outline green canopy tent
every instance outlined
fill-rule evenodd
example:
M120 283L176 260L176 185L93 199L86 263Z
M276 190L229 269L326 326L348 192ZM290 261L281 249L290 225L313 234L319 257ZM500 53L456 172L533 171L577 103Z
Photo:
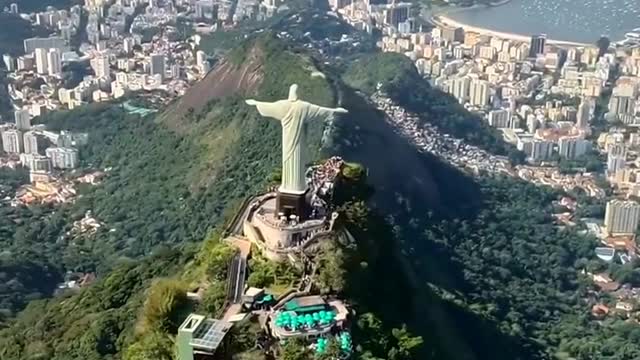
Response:
M320 354L326 352L326 348L328 343L326 338L319 338L316 344L316 352Z

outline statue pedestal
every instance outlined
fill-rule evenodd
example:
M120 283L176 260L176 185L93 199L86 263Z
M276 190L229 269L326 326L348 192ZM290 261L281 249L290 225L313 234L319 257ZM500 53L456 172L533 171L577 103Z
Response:
M283 213L288 218L292 215L298 216L300 222L305 221L309 217L310 209L307 203L306 199L308 192L308 190L301 194L282 192L278 189L276 200L276 217L278 213Z
M305 214L307 209L312 208L305 199L304 194L280 193L270 193L263 196L256 198L256 202L252 204L243 225L243 233L268 259L279 262L298 257L301 250L312 245L318 240L323 238L329 230L327 218L323 216L311 219L308 215L305 220L299 222L293 221L282 221L278 215L278 206L283 206L285 211L290 211L290 215L295 215L296 205Z

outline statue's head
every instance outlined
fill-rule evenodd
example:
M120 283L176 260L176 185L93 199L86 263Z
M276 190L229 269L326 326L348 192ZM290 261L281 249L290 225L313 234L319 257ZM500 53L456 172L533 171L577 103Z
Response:
M298 99L298 85L296 84L292 84L290 87L288 100L293 101L299 100Z

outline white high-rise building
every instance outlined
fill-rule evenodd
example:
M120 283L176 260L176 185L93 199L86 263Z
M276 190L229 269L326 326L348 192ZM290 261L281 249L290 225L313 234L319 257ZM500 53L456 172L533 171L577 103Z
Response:
M151 55L150 56L150 74L153 75L159 74L163 79L165 75L165 60L164 55L160 54L153 54Z
M530 158L532 154L533 146L533 139L530 137L519 137L518 136L516 145L518 150L523 152L526 156Z
M36 48L35 50L36 70L38 74L44 74L48 73L48 53L46 48Z
M583 98L580 104L578 109L576 123L576 127L583 129L589 127L589 123L591 118L592 110L592 101L587 99Z
M36 48L42 48L47 50L51 48L57 48L63 51L66 49L66 44L65 40L60 37L49 37L45 38L30 38L24 40L24 48L26 55L34 52Z
M3 54L3 60L5 67L7 70L7 71L11 72L16 70L16 60L9 54Z
M526 117L526 123L527 131L532 134L540 127L540 123L537 118L534 114L528 114Z
M67 41L70 41L74 33L74 28L73 24L65 24L61 23L59 26L60 33L62 38Z
M117 81L115 81L111 83L111 95L115 98L119 98L125 95L127 90L127 86Z
M477 106L485 106L489 103L490 97L490 85L488 81L484 80L473 80L470 84L470 97L469 101L472 105Z
M17 130L7 130L2 132L2 145L4 152L9 153L18 154L23 151L23 138L21 132Z
M480 46L479 49L479 57L485 59L493 60L495 58L496 54L496 49L490 46Z
M559 139L558 146L558 151L561 157L569 159L574 159L580 156L586 154L590 150L591 146L591 142L586 140L577 138L564 137Z
M54 48L49 50L47 58L48 68L48 74L52 76L61 76L62 72L61 51Z
M104 23L100 24L100 33L102 38L106 38L107 39L110 37L111 33L111 27L107 24Z
M532 161L542 161L547 160L551 157L553 150L553 142L542 140L535 139L532 143L531 157L530 157Z
M127 72L132 71L135 65L135 61L131 59L118 59L117 62L117 66L118 70L122 70Z
M99 56L91 60L91 65L97 78L106 78L110 77L110 66L109 62L108 57L104 56Z
M496 110L489 111L488 118L488 122L490 126L498 128L508 128L512 127L511 116L512 118L511 111L506 109L500 109Z
M84 6L89 9L95 10L96 9L104 6L105 4L105 0L85 0L84 2Z
M116 81L124 85L127 85L128 83L128 79L129 77L127 73L123 72L118 72L114 75L116 75Z
M608 153L607 160L607 174L610 176L614 176L616 172L626 167L626 151L624 143L617 143L610 146Z
M219 5L215 1L209 0L199 0L195 2L195 14L198 19L213 21L218 18L218 9Z
M210 70L210 66L208 61L207 60L207 55L204 51L200 50L196 52L196 60L197 66L201 73L205 74Z
M60 88L59 90L58 88L58 100L63 104L67 104L67 105L72 101L73 97L73 90L71 89Z
M467 77L461 77L459 78L455 78L451 81L449 91L450 95L451 94L457 99L459 103L463 104L467 102L469 95L471 79Z
M31 115L29 111L30 110L23 109L19 110L14 111L14 117L16 128L23 131L25 130L29 130L31 127Z
M619 96L613 95L615 96L611 96L608 107L610 113L618 115L623 114L633 114L635 111L636 101L634 97L624 96Z
M51 163L50 159L45 156L36 154L29 154L26 156L21 156L21 160L24 159L23 164L27 167L33 172L47 172L47 173L51 171Z
M607 203L606 208L604 224L608 233L612 235L617 235L634 234L638 226L638 223L640 219L640 205L634 201L612 200Z
M28 131L23 134L24 153L29 154L36 154L40 153L42 145L44 142L43 138L39 136L36 132L32 131Z
M16 61L17 69L18 70L31 70L33 67L35 63L35 59L34 54L28 54L30 55L26 55L18 57Z
M107 50L108 48L108 44L106 40L100 40L95 44L97 52L103 52Z
M123 39L123 46L124 50L127 54L131 54L133 52L133 48L135 45L135 39L131 37L128 37Z
M45 151L47 157L51 159L51 163L54 168L65 169L72 169L78 167L78 150L74 148L56 147L52 148L47 148Z
M179 79L182 72L182 71L179 64L176 63L171 66L170 69L172 79Z
M42 26L47 26L48 24L48 18L45 13L36 13L35 16L36 24Z
M331 9L335 11L343 8L352 4L352 0L329 0L329 5ZM277 7L277 2L276 2L272 0L268 1L265 1L266 6L271 7Z

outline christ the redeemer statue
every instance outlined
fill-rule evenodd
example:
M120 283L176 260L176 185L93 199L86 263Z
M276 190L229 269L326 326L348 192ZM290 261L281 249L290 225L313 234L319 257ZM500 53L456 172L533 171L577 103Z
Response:
M256 106L259 113L263 116L273 118L280 121L282 126L282 180L279 192L300 195L305 193L307 189L305 178L306 150L306 135L304 127L306 122L326 119L335 113L347 113L347 109L339 108L328 108L315 105L305 101L299 100L297 92L298 86L294 84L290 87L288 99L271 102L261 102L251 99L245 101L249 105Z

